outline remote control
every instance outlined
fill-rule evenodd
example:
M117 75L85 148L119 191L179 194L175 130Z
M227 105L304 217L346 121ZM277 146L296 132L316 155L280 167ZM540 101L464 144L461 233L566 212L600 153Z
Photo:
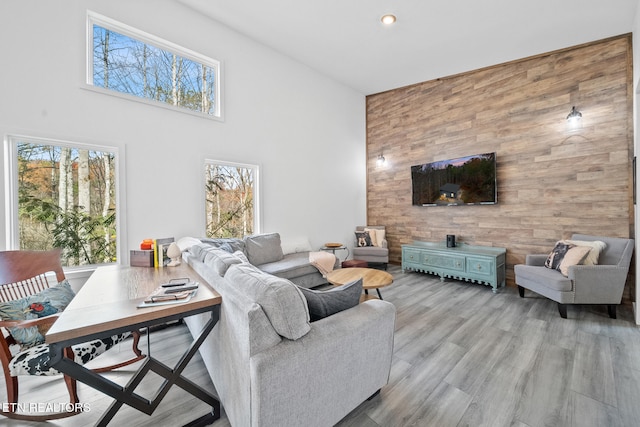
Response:
M165 290L164 293L167 294L174 293L178 293L184 291L193 290L198 288L198 285L199 284L195 283L193 284L177 287L171 287Z

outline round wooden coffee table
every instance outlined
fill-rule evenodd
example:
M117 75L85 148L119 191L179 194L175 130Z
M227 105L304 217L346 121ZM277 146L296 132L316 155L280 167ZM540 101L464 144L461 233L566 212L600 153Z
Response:
M361 278L363 279L363 288L365 291L364 300L371 298L368 293L368 289L376 289L379 298L382 299L380 288L391 285L393 282L393 277L388 272L370 268L357 268L342 268L334 270L327 275L328 282L336 286L340 286Z

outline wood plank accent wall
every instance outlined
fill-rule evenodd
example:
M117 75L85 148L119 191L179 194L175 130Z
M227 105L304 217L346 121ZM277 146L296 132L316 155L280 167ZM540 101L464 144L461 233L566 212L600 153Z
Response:
M386 225L392 263L401 263L401 246L414 240L444 241L446 234L456 234L457 240L471 244L505 247L507 251L507 283L513 285L513 264L523 263L527 253L548 253L556 241L575 233L626 237L633 236L632 164L633 150L631 35L627 34L609 39L367 96L367 209L368 225ZM485 152L497 152L498 205L487 206L423 207L412 206L410 166ZM566 119L573 105L584 114L579 129L570 128ZM377 168L376 157L383 153L387 166Z

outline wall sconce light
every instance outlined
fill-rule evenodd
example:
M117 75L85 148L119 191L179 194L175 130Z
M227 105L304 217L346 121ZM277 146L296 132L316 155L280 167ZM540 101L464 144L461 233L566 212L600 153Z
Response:
M582 113L576 109L575 105L574 107L573 105L571 112L568 114L567 119L570 123L577 123L582 117Z
M386 164L386 160L384 156L381 154L377 156L376 165L379 167L383 166Z

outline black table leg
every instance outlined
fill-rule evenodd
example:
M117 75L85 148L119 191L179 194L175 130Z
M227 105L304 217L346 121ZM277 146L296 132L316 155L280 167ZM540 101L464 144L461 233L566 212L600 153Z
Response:
M182 372L197 351L217 322L219 315L219 306L215 306L211 313L211 317L173 369L160 362L149 355L125 387L121 386L106 378L63 356L64 349L70 343L56 343L50 344L50 355L52 364L57 370L66 374L115 399L115 400L96 425L101 426L106 426L124 404L132 407L149 415L153 413L168 392L171 386L175 384L200 400L212 406L212 412L196 420L198 426L208 425L220 417L220 402L216 397L193 382L182 376ZM134 393L135 389L150 370L165 379L152 401ZM201 423L210 420L207 424Z

